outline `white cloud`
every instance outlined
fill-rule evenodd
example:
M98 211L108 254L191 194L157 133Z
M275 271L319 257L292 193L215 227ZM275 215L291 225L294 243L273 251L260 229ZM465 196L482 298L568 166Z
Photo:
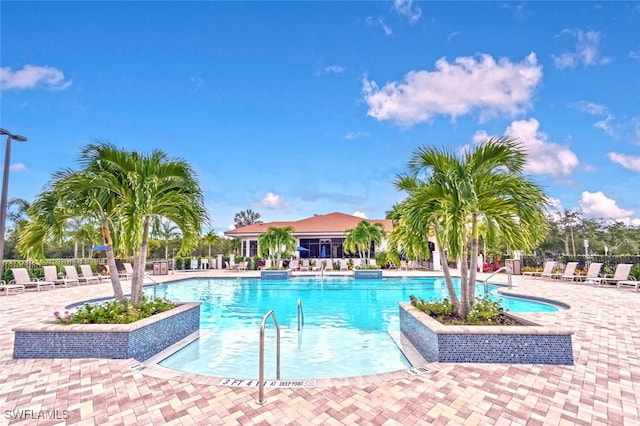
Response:
M190 77L189 78L192 84L196 87L200 87L204 85L204 79L203 79L199 77L192 77L194 76Z
M287 202L286 204L283 197L279 195L272 192L268 192L263 199L256 204L257 206L262 207L268 209L291 209L291 207Z
M571 104L572 107L580 111L588 114L602 116L607 114L607 107L603 105L592 102L584 101L578 101Z
M366 213L361 211L356 211L351 215L365 219L368 219Z
M621 154L613 152L609 152L608 155L609 159L613 162L621 165L625 168L636 172L640 172L640 157L636 156Z
M576 155L567 147L549 141L547 135L539 130L540 126L536 119L532 118L528 120L515 121L505 130L505 135L510 137L517 138L527 153L527 163L524 170L534 174L545 174L557 177L565 177L571 174L580 164Z
M594 123L594 127L595 127L601 130L610 137L617 137L614 123L615 117L609 113L607 107L603 105L586 101L579 101L572 104L571 107L588 114L603 117Z
M568 34L576 39L575 51L562 53L558 56L552 55L555 66L559 69L574 68L580 64L585 66L596 65L601 65L609 63L610 59L605 57L601 57L600 50L600 33L595 31L590 31L574 30L564 29L558 37Z
M408 126L429 120L438 115L448 115L455 118L478 109L481 121L489 117L501 114L512 116L526 111L530 105L534 90L542 79L542 67L538 65L536 55L532 52L520 63L515 63L503 58L497 61L489 55L482 55L478 58L470 57L459 57L451 64L443 57L436 62L434 71L410 71L405 77L404 82L389 82L381 88L365 76L363 80L363 96L369 107L367 114L379 120L391 120L399 124Z
M381 27L386 36L390 36L393 32L391 28L385 23L383 18L381 17L375 19L372 17L367 17L366 20L367 25L375 27Z
M25 164L20 162L12 165L10 165L9 170L15 172L25 172L28 170Z
M343 72L346 70L341 66L336 65L332 65L324 68L324 72L330 74L338 74Z
M10 67L4 67L0 68L0 88L3 90L18 90L29 89L38 87L42 87L48 90L63 90L67 88L71 85L71 81L65 81L64 74L59 70L53 67L43 66L25 65L22 69L14 72Z
M630 210L625 210L618 207L615 201L609 198L600 191L592 193L586 191L582 193L579 203L581 211L585 218L600 218L618 220L629 223L634 212Z
M631 51L628 56L631 60L632 59L640 61L640 50L635 50L637 51Z
M421 8L413 5L413 0L394 0L394 10L401 15L407 16L407 17L412 24L420 20L422 13Z
M369 135L367 132L357 131L355 132L351 132L347 133L344 137L344 139L352 140L361 138L366 137L370 136Z

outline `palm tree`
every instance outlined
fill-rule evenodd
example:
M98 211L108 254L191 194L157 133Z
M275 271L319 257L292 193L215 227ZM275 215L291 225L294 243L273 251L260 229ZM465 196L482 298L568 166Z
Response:
M178 227L170 221L164 220L160 217L156 217L154 220L153 229L153 234L163 239L165 247L165 260L168 260L168 244L171 239L180 235Z
M276 264L279 267L281 259L283 254L289 253L294 251L298 242L293 235L294 228L290 226L280 228L276 227L268 227L265 233L261 234L258 241L260 255L264 257L276 258Z
M179 253L185 254L198 244L202 224L208 220L203 201L203 195L191 166L182 160L170 159L167 154L159 150L155 150L149 154L120 150L107 143L89 144L82 152L81 157L87 167L100 167L102 179L93 183L110 193L111 197L117 200L116 208L122 237L121 241L123 249L134 252L134 271L131 283L131 302L136 304L141 302L143 295L143 283L150 229L153 221L156 217L164 217L177 225L183 236Z
M61 240L69 220L76 218L93 218L100 224L103 241L106 248L107 264L112 271L117 270L112 242L112 232L117 219L114 215L116 208L116 199L109 192L96 183L101 180L95 168L78 171L67 170L55 172L51 181L48 186L38 197L30 207L29 212L31 219L21 233L18 249L24 253L29 253L37 257L44 257L43 246L43 241L49 238L56 240ZM125 300L118 274L111 274L111 280L115 299L124 304Z
M211 253L212 245L220 238L215 234L214 230L210 230L209 232L205 234L202 238L202 240L208 247L208 257L211 258Z
M401 217L409 231L424 235L426 224L432 227L439 247L449 295L458 315L466 318L475 297L475 290L480 222L486 223L487 238L491 240L498 235L511 247L529 251L543 239L547 229L544 207L548 199L542 189L522 174L526 158L521 146L515 140L507 138L492 138L484 141L475 148L464 153L461 158L451 151L424 147L417 149L409 161L410 175L400 175L395 185L409 194L400 211ZM461 287L459 303L454 291L447 265L447 257L461 260Z
M360 259L364 260L367 265L370 263L371 243L380 244L384 235L384 228L380 223L372 224L368 220L363 220L354 228L346 230L346 236L343 245L345 253L359 254Z

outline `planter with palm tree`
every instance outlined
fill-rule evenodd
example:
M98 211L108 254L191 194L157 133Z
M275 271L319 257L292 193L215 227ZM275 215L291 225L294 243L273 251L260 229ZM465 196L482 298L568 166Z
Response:
M380 223L372 224L368 220L363 220L354 228L346 230L346 236L343 243L344 253L358 254L364 267L354 270L354 278L378 279L382 277L382 270L371 265L371 248L372 244L379 245L385 234L383 227Z
M487 139L460 156L452 151L425 147L417 149L409 163L409 173L399 175L395 185L407 193L406 199L394 207L393 217L395 224L390 241L392 248L402 245L405 250L427 245L428 237L433 234L437 243L449 298L453 305L455 316L466 319L475 300L479 233L480 224L485 223L487 240L500 239L513 249L529 251L545 237L547 226L544 207L548 199L541 188L523 175L526 156L520 144L509 138ZM401 322L401 331L406 335L415 334L415 324L423 325L429 321L416 320L410 309L403 309L400 316L413 319ZM456 292L452 275L448 265L450 259L460 260L460 293ZM435 332L424 338L431 341L429 348L437 347L439 338Z
M264 279L286 279L291 277L292 273L289 269L280 271L282 263L282 259L287 257L294 252L297 246L297 241L293 234L294 228L290 226L280 228L271 226L267 228L266 232L260 235L258 242L258 250L260 256L271 259L274 266L275 270L261 270L261 277Z

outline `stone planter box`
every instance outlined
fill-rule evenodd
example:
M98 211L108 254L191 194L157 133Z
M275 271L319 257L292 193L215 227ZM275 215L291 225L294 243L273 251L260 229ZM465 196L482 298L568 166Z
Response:
M292 270L261 270L261 279L268 280L286 280L292 278Z
M200 303L181 303L174 309L128 324L78 324L64 325L55 323L26 325L14 328L15 338L13 359L27 358L95 358L126 359L133 358L142 362L198 330L200 325Z
M541 326L524 320L519 317L514 317L531 325L521 326L456 326L444 325L414 307L409 303L399 303L400 330L428 362L465 363L500 363L574 365L571 340L572 332L563 328Z
M368 269L359 270L357 269L353 271L354 273L354 279L382 279L383 275L381 270L379 269L375 270L371 269L367 270Z

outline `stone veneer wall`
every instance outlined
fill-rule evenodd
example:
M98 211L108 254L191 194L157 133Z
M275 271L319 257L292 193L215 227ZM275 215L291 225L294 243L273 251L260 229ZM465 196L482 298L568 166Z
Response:
M361 270L354 270L354 279L381 279L383 278L383 274L382 270L378 270L370 269L372 270L363 269Z
M38 324L15 327L14 359L27 358L100 358L123 359L133 358L139 361L145 360L198 330L200 323L200 303L184 303L171 310L128 324L115 325L101 324Z
M292 270L261 270L261 279L268 280L284 280L292 278Z
M572 332L558 327L545 327L533 324L526 326L452 326L444 325L414 307L409 303L400 303L400 330L427 361L434 362L450 362L499 363L517 363L574 365L571 338Z

